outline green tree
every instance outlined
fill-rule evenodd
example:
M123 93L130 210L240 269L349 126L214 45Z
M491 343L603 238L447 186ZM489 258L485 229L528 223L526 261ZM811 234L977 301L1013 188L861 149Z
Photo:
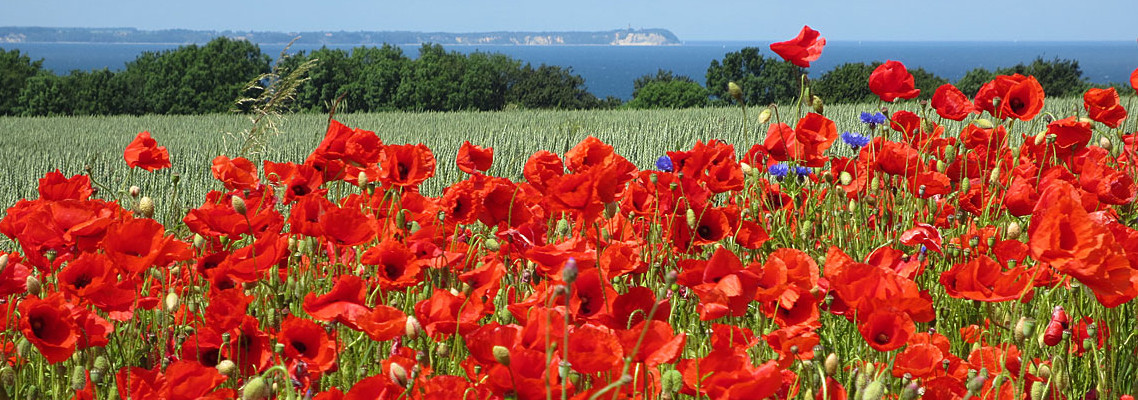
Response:
M42 70L43 60L32 61L28 56L15 49L7 51L0 49L0 115L11 115L17 113L18 99L28 79L39 75Z
M229 110L234 100L242 94L245 83L269 71L270 58L262 54L258 46L250 42L219 37L200 47L196 45L182 46L177 49L160 52L146 52L128 64L123 73L126 86L133 88L127 95L138 97L142 102L129 104L126 108L130 113L183 114L225 112Z
M708 91L694 81L672 80L650 82L642 86L634 99L627 103L627 107L639 109L658 108L681 108L700 107L708 104Z
M978 67L967 72L963 77L956 81L955 86L966 95L970 96L974 96L984 84L995 78L996 74L982 67Z
M57 116L70 114L71 109L69 100L70 96L66 84L65 78L56 75L47 71L41 71L40 73L25 80L24 84L15 100L18 105L12 112L26 116Z
M506 101L524 108L543 109L553 108L568 109L585 109L601 107L601 102L594 95L588 92L584 86L585 80L578 75L573 74L571 69L558 66L551 66L543 64L536 68L527 62L519 71L510 88Z
M412 63L408 74L404 75L396 94L396 101L399 108L404 110L425 111L447 111L463 109L460 92L463 78L466 60L464 56L456 52L446 52L440 44L424 44L419 51L419 57Z
M727 53L722 61L713 60L708 68L706 77L707 81L706 88L714 98L716 103L723 104L733 103L734 101L727 91L728 82L734 81L742 87L745 103L754 105L791 102L799 96L800 88L800 80L805 70L790 63L773 58L766 58L759 54L759 48L748 47L736 52Z
M632 96L634 99L638 95L640 90L647 84L655 82L662 82L679 81L696 83L693 79L684 75L676 75L673 71L669 70L659 69L655 75L649 74L641 76L635 79L633 83L633 91Z

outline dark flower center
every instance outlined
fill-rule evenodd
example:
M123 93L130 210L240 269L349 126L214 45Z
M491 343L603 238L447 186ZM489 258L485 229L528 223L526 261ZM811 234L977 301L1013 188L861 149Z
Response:
M43 338L43 332L45 325L42 318L31 318L30 321L31 328L35 336L39 338Z
M883 345L889 343L890 339L890 337L885 333L879 333L874 339L875 342Z
M306 353L307 347L305 343L297 341L293 341L292 344L293 348L297 350L298 353L302 354Z
M84 274L77 277L73 280L72 285L77 289L81 289L85 287L93 281L88 275Z
M397 170L398 178L402 180L403 179L405 179L409 170L408 166L402 163L398 163L396 168Z
M711 227L704 225L702 225L697 228L697 233L702 239L709 240L711 239L712 231Z
M1020 114L1026 105L1022 99L1018 98L1013 98L1009 100L1009 105L1013 112Z

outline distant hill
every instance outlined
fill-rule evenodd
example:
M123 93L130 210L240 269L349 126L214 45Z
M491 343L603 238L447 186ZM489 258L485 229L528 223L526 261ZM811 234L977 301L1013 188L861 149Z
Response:
M434 43L446 45L480 44L503 45L676 45L682 43L673 33L665 29L623 29L594 32L498 32L464 33L389 31L356 31L272 32L250 31L208 31L179 29L159 30L141 30L133 28L59 28L37 27L0 27L0 43L126 43L203 44L216 37L222 36L249 41L260 44L285 44L300 35L299 44L349 45L408 44Z

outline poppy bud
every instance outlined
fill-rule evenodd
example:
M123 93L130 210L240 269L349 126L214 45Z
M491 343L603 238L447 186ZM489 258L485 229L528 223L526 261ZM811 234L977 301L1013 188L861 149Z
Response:
M936 165L936 170L939 172L944 173L947 169L948 165L945 161L941 160L937 160Z
M1052 377L1051 381L1056 389L1061 392L1066 390L1070 385L1069 376L1066 369L1066 361L1060 356L1054 356L1052 359Z
M403 229L406 225L405 226L406 220L406 210L401 208L397 214L396 213L395 220L395 225L397 229Z
M129 193L131 197L138 197L140 193L140 188L137 186L131 186L129 189Z
M737 101L741 104L745 104L743 97L742 87L733 81L728 83L728 93Z
M12 387L15 383L16 375L13 369L9 366L4 366L0 371L0 384L2 384L6 387Z
M697 224L696 216L694 210L690 208L685 211L685 219L687 224L690 229L695 229Z
M1034 144L1037 146L1041 145L1046 139L1047 131L1042 131L1035 135L1034 140Z
M568 220L563 218L557 221L557 231L560 236L568 236L571 232L571 228Z
M498 252L501 247L499 242L494 238L488 238L483 241L483 247L490 252Z
M881 382L877 380L874 380L867 385L864 390L861 398L864 400L879 400L882 398L886 391L885 385Z
M824 108L824 104L823 100L819 97L815 95L816 96L812 96L811 106L815 112L819 114L823 114Z
M577 261L572 257L570 257L565 264L562 271L562 277L563 281L567 284L571 284L576 281L579 273Z
M957 152L956 146L950 145L945 148L944 162L948 163L952 163L955 159Z
M870 184L870 188L872 191L876 191L880 190L881 182L880 178L875 176L871 181Z
M834 353L830 353L826 358L823 364L825 372L827 376L833 376L837 373L839 366L840 361L838 356Z
M511 362L509 349L503 346L497 345L492 347L492 353L496 361L497 361L504 366L509 367Z
M850 213L856 212L857 208L857 201L853 199L851 199L848 204L847 208Z
M1105 137L1101 137L1099 141L1099 146L1109 152L1113 149L1113 143L1109 138Z
M413 234L414 233L418 232L421 228L421 226L418 221L411 221L409 228L409 232Z
M2 254L4 255L0 255L0 272L3 272L6 268L8 264L9 260L9 255L7 254Z
M1046 384L1046 382L1035 382L1031 387L1030 396L1031 400L1042 400L1046 398L1047 390L1050 385Z
M1049 322L1043 337L1043 342L1048 346L1054 346L1060 343L1063 336L1063 328L1062 324L1054 320Z
M969 393L976 394L981 390L988 377L988 371L986 368L982 368L979 373L974 376L970 378L966 384L966 387Z
M72 372L70 379L70 388L73 390L82 390L86 386L86 382L87 376L85 368L80 365L75 367Z
M999 168L994 168L989 175L988 183L992 186L998 185L1001 173Z
M609 219L613 218L619 210L618 206L616 202L609 202L605 204L604 212L605 210L605 218Z
M172 313L178 309L179 303L179 298L178 294L174 292L170 292L165 296L164 303L165 309L168 313Z
M232 377L237 370L236 365L234 362L228 359L220 361L216 366L216 368L220 374L228 377Z
M406 369L401 365L393 362L390 366L389 374L389 378L395 383L399 386L403 387L407 387L408 383L408 375Z
M744 162L740 162L740 167L743 174L744 175L748 175L751 173L752 167L748 164Z
M982 129L990 129L994 127L994 125L990 120L982 118L978 118L973 121L973 124Z
M1005 235L1005 239L1015 239L1019 237L1022 232L1021 225L1016 221L1011 221L1007 226Z
M417 338L422 331L422 327L420 322L413 316L408 316L405 325L405 335L410 339Z
M29 275L26 279L26 289L28 293L34 296L39 296L42 288L40 280L33 275Z
M960 181L959 189L960 193L967 193L969 192L971 183L970 184L970 179L966 178L965 178Z
M246 204L244 199L238 196L231 196L231 204L233 209L236 213L240 215L245 216L247 212Z
M768 123L772 116L772 111L770 108L766 108L759 114L758 119L759 124L763 124Z
M848 172L846 171L842 171L839 175L839 179L840 183L844 186L847 186L851 184L853 179L852 175Z
M366 188L366 186L368 182L369 181L368 176L365 171L360 171L357 176L357 185L362 188Z
M264 378L260 376L256 376L246 383L242 391L242 400L262 400L270 398L272 394L272 388L265 382Z
M1016 324L1014 330L1014 340L1022 346L1023 343L1026 338L1033 336L1035 325L1036 324L1034 319L1029 317L1021 317Z

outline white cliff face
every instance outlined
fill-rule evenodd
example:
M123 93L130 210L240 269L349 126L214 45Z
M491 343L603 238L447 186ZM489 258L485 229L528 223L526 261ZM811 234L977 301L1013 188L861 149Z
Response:
M663 45L668 43L668 39L664 36L656 33L628 33L624 34L620 33L616 33L613 40L609 45L635 46L658 45Z

